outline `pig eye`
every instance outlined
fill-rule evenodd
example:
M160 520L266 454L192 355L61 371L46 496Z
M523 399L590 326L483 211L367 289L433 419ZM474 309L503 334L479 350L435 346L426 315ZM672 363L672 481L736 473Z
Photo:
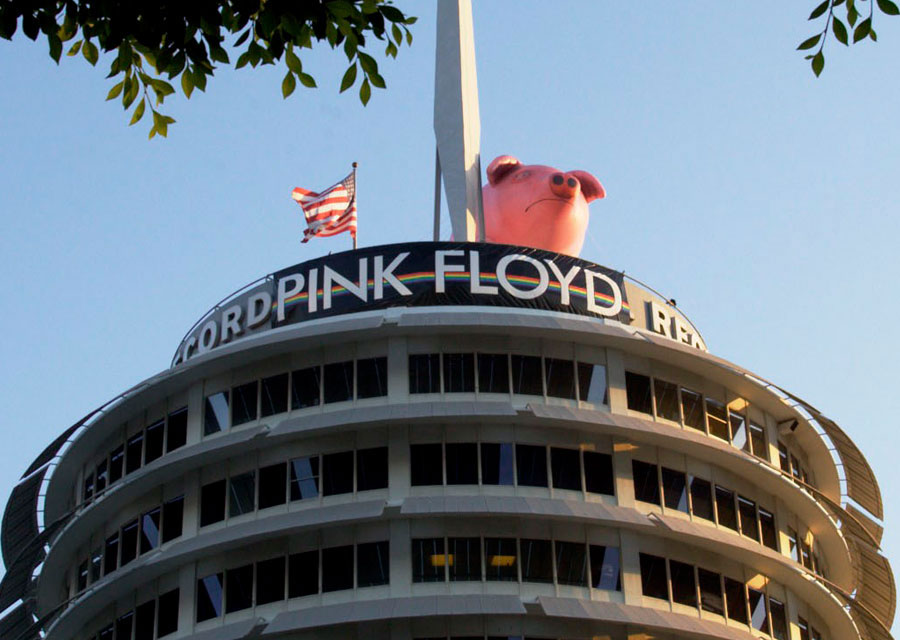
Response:
M570 177L567 181L568 186L574 188L577 184L576 180L574 178Z
M563 179L562 175L558 174L557 174L552 177L553 184L558 185L562 185L563 183Z

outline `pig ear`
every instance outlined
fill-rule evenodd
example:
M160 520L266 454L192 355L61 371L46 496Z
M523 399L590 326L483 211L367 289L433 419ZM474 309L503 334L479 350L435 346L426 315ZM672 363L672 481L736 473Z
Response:
M581 184L581 191L588 203L596 199L600 199L604 198L606 194L605 190L597 178L585 171L579 170L568 172L575 176Z
M490 185L495 185L506 175L521 165L520 161L516 157L506 155L496 157L487 168L487 175Z

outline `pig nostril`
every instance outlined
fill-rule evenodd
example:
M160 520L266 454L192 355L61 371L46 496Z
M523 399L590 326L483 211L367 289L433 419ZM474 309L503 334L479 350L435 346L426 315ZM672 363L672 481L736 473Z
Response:
M558 185L562 185L564 180L563 181L563 176L559 174L557 174L552 177L552 180L553 184Z
M573 188L576 187L577 183L575 179L570 177L567 181L568 186Z

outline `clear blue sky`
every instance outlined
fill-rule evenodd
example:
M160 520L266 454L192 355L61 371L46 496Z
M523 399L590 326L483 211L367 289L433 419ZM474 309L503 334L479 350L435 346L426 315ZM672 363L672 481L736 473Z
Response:
M609 194L594 205L585 257L636 276L677 300L701 330L712 351L786 387L832 416L850 433L873 465L887 499L886 553L900 561L900 470L896 429L900 398L895 389L900 304L897 294L899 217L894 213L900 164L900 88L896 67L900 46L900 19L878 16L879 41L846 49L831 40L824 75L816 80L795 47L814 30L805 20L815 1L648 3L499 1L475 3L483 162L506 152L526 161L594 172ZM0 449L0 497L4 498L28 463L59 431L125 388L165 368L184 331L208 308L235 288L273 270L350 245L348 236L301 245L301 211L289 198L293 186L324 187L343 177L358 160L361 245L430 239L433 184L432 104L435 8L433 2L401 2L403 8L419 17L413 47L380 64L388 85L363 109L354 95L336 93L346 60L341 53L319 48L303 59L321 87L281 100L282 69L221 70L203 95L166 101L167 112L178 120L167 140L147 141L146 122L130 128L119 105L103 102L111 83L79 57L53 65L43 43L0 41L0 220L0 335L0 401L5 419Z

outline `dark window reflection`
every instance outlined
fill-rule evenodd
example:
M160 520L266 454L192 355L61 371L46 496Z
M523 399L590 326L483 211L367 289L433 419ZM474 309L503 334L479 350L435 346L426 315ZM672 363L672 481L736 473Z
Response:
M110 624L100 630L98 634L98 640L113 640L114 636L114 628L113 624Z
M590 403L596 405L609 405L606 367L602 365L585 363L579 362L577 368L578 372L579 394L581 401Z
M481 443L481 464L482 484L489 485L513 485L513 445L509 443Z
M165 423L163 419L147 427L145 437L144 464L149 463L157 459L163 455L164 440L165 432Z
M255 381L232 388L232 426L243 424L257 419L257 395L258 383Z
M448 485L478 485L478 474L477 443L448 443L445 445L446 451L446 472Z
M253 587L253 564L227 570L225 575L226 597L226 613L230 613L252 607Z
M291 408L295 410L313 406L318 406L320 403L320 367L316 366L297 370L292 372L291 377Z
M569 360L553 358L544 358L547 390L547 396L569 399L576 399L574 363Z
M777 530L775 522L775 518L773 514L764 509L759 508L759 514L762 537L762 544L778 552L777 537Z
M703 479L691 477L690 482L691 503L693 515L710 521L714 521L714 514L711 483Z
M202 527L225 519L225 507L227 483L224 479L207 484L201 487L200 525Z
M546 448L542 446L516 444L517 485L524 486L547 487L547 467Z
M610 546L590 545L590 552L592 587L596 589L621 591L621 573L619 548Z
M771 621L772 619L772 632L775 640L788 640L787 623L787 618L785 606L782 602L771 597L769 598Z
M541 358L537 356L533 356L511 355L513 387L513 393L525 395L543 395Z
M288 597L293 598L316 594L319 592L319 550L314 550L305 552L289 555L288 568Z
M582 543L565 542L555 541L556 553L557 577L557 583L578 586L587 586L587 567L586 546Z
M99 493L105 489L108 483L108 462L104 459L96 466L96 492Z
M229 516L233 517L252 512L255 508L255 471L245 472L231 477L229 483Z
M704 432L706 431L703 407L703 399L701 394L682 388L681 394L683 418L685 426Z
M547 540L540 540L522 539L520 542L521 550L522 580L526 582L553 583L553 570L552 543Z
M318 456L296 458L290 461L290 500L294 501L318 497L319 493L319 460Z
M162 542L165 543L182 535L183 521L184 496L180 496L164 503L162 515L163 519L162 524Z
M116 637L130 640L132 636L133 620L134 615L132 611L130 611L116 619Z
M753 629L768 633L768 615L765 595L761 592L748 587L748 599L750 608L751 620L751 625Z
M90 560L91 582L97 582L102 576L103 549L100 546L91 551Z
M612 456L608 454L588 451L583 452L584 462L585 487L587 492L609 495L615 495L615 486L612 460Z
M669 563L671 575L673 601L680 604L693 607L697 607L696 583L694 573L694 566L672 560Z
M779 459L780 467L783 472L787 474L791 474L791 468L788 450L785 444L779 441L777 445L779 452Z
M284 504L286 501L287 485L287 465L284 463L277 464L259 468L259 508L262 509Z
M157 637L161 638L178 630L178 616L180 596L179 588L160 595L158 600L157 619Z
M218 573L199 579L197 586L197 623L220 616L222 614L223 594L223 573Z
M748 624L747 604L745 592L745 585L741 582L726 577L724 578L726 599L726 607L728 618L744 624Z
M417 354L415 355L409 355L409 368L408 372L409 378L409 392L412 394L431 393L440 393L440 354Z
M357 361L357 398L366 398L386 396L388 394L387 377L387 357L377 357L375 358L361 359Z
M352 360L350 361L326 364L323 368L324 392L324 400L325 404L344 401L349 401L353 399L354 387L353 383L354 375L354 364Z
M376 448L358 450L356 454L357 466L357 490L362 491L388 488L388 447L378 447Z
M741 496L738 497L740 521L740 528L742 534L758 542L760 541L759 528L756 511L756 503Z
M677 422L681 421L680 409L678 398L678 389L677 385L658 379L654 379L654 387L656 402L656 411L658 417Z
M581 491L581 467L580 452L577 450L551 447L551 459L552 483L554 488Z
M357 584L358 588L389 584L390 580L389 553L389 542L385 541L357 544Z
M761 425L751 421L749 424L749 429L751 450L754 455L763 459L768 460L768 448L766 443L765 430Z
M161 513L161 509L157 508L145 513L141 517L140 553L145 553L151 551L159 546Z
M642 594L645 596L668 600L668 593L666 567L666 560L661 557L640 553L640 567L642 586Z
M153 640L154 636L154 620L156 612L156 600L151 600L137 606L135 610L135 640ZM126 635L123 640L128 640Z
M352 544L338 547L327 548L322 550L322 592L329 592L353 588L354 574L354 553Z
M285 559L282 555L268 560L258 562L256 566L256 604L261 605L285 599Z
M443 582L445 578L445 566L447 562L443 538L430 538L426 539L412 539L412 548L413 583L429 582Z
M505 354L480 354L478 356L478 368L479 392L484 393L501 393L505 394L509 393L509 373L508 356Z
M119 536L118 532L106 539L104 547L104 575L107 575L118 568Z
M652 414L652 391L649 377L647 376L626 371L626 385L627 405L629 410L637 411L647 414Z
M94 476L92 472L85 477L83 484L82 497L83 502L87 502L91 500L94 494Z
M667 508L676 510L688 513L688 503L686 485L686 475L682 472L662 467L662 480L664 501Z
M143 445L143 431L128 439L126 447L126 455L125 468L126 474L132 473L140 468L142 463Z
M169 414L167 420L166 451L171 452L185 445L187 436L187 421L188 415L187 408L185 407Z
M261 382L261 416L265 417L286 412L288 409L288 374L285 373L265 378Z
M124 452L124 447L121 445L112 450L110 457L110 478L109 480L110 484L120 479L123 474Z
M516 541L514 538L484 538L486 577L488 581L518 581Z
M418 444L410 445L411 486L443 485L443 471L442 444Z
M204 435L208 435L222 431L228 428L229 404L229 395L228 391L224 391L208 396L205 400L204 423Z
M328 496L349 493L353 493L354 469L353 451L344 452L322 455L323 471L323 495Z
M658 473L658 466L633 459L632 463L635 497L636 500L653 504L660 505L660 495Z
M444 391L448 393L465 392L475 392L475 371L474 354L468 353L445 353L443 356L443 371Z
M727 413L725 405L717 401L707 397L705 401L709 434L726 441L729 441L729 428L727 420Z
M715 490L716 507L718 523L723 526L730 528L736 531L738 530L737 516L734 502L735 496L734 492L716 485Z
M121 553L120 566L124 566L134 560L137 554L138 535L139 523L137 519L123 526L120 533L121 547Z
M452 560L449 564L450 581L480 581L482 577L481 564L481 543L480 538L448 538L448 555Z
M701 605L702 609L709 612L720 615L724 615L724 601L722 592L721 579L720 574L709 571L702 568L698 568L698 575L700 591Z

